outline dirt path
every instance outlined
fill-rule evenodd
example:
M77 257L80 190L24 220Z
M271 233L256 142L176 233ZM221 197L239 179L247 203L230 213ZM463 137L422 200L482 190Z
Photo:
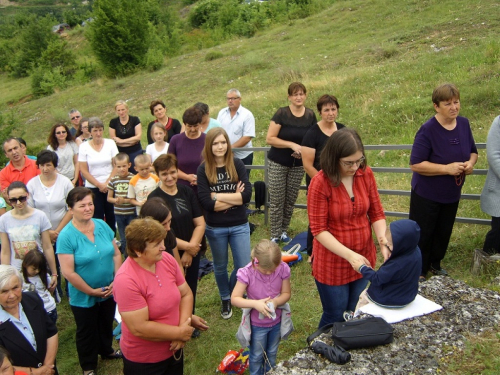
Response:
M17 3L6 0L0 0L0 6L4 7L5 6L15 6L19 5Z

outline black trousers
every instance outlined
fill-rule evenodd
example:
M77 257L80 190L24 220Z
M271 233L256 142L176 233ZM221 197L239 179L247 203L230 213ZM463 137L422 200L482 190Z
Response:
M426 275L431 266L435 269L440 269L442 260L444 259L451 236L459 202L447 204L440 203L421 197L412 190L411 193L409 218L417 222L421 230L420 235L419 246L422 256L422 275Z
M96 304L90 308L86 308L71 306L77 327L76 334L76 344L79 361L81 368L85 371L97 369L98 359L98 355L110 355L115 351L112 347L113 333L113 322L116 304L112 296L106 300Z
M114 210L114 205L107 201L107 193L100 192L98 188L90 188L94 194L94 213L93 217L100 219L105 220L108 225L116 235L116 226Z
M500 217L492 217L491 223L491 227L490 231L486 234L485 241L483 247L483 251L491 255L498 253L500 253Z
M195 306L197 289L198 281L198 277L201 254L200 255L200 251L195 258L194 256L192 260L191 266L186 269L186 274L185 276L186 282L190 288L193 294L193 315L195 312ZM179 255L181 258L184 253L184 250L179 250Z
M181 356L177 361L174 357L179 355L179 352L176 352L176 354L166 360L160 362L154 363L143 363L133 362L123 357L123 374L126 375L171 375L183 375L183 353L181 352Z

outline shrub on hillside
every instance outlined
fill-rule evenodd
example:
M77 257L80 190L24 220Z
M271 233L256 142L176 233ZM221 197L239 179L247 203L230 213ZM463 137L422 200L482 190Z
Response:
M59 38L59 36L51 31L51 26L57 22L51 16L47 16L40 18L34 15L28 15L26 21L20 31L20 37L18 42L16 45L16 53L12 59L12 63L10 64L12 73L15 77L20 77L27 76L30 70L47 48L49 43Z
M92 49L103 69L106 74L111 77L126 75L144 66L145 57L150 45L151 40L152 28L147 19L145 0L95 0L94 5L94 20L90 25L89 37Z

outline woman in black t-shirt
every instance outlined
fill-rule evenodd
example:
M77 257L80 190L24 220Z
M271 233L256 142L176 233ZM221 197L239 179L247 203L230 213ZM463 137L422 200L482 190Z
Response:
M245 204L251 200L252 188L248 178L245 166L241 160L233 156L231 145L228 135L222 127L216 127L207 132L203 154L204 163L199 166L197 171L198 197L202 206L206 212L206 236L209 242L213 257L214 273L222 303L221 312L222 318L228 319L232 316L232 312L230 299L232 290L236 283L236 274L239 268L244 267L250 260L250 233ZM231 245L234 267L230 277L228 277L228 245Z
M301 146L303 138L309 128L317 122L313 111L304 106L306 98L306 88L302 83L294 82L288 86L288 98L290 102L289 106L280 108L272 118L265 141L272 147L268 153L269 165L270 222L271 234L271 241L287 243L291 241L287 233L290 222L304 172L302 164Z
M118 116L110 121L110 127L109 132L110 138L114 140L118 148L118 152L123 152L127 154L131 163L129 170L131 173L135 173L134 162L135 157L143 153L142 147L140 141L141 141L142 129L140 119L135 116L129 116L128 112L129 110L127 103L122 100L120 100L115 103L115 111Z
M181 266L185 271L185 278L192 291L195 303L198 280L198 271L201 254L203 238L205 231L205 221L201 207L195 194L190 187L183 185L177 183L178 179L178 173L177 158L171 154L163 154L158 157L153 164L153 166L160 180L160 185L148 195L148 202L155 197L159 197L171 208L172 220L171 227L175 234L181 262Z
M301 149L303 165L306 173L306 184L309 188L310 180L320 171L320 155L323 148L330 136L336 131L346 126L336 122L340 105L336 97L331 95L326 94L318 98L317 107L321 120L310 128L304 136ZM307 249L308 254L312 256L312 248L313 236L308 226Z
M167 252L173 256L183 270L177 246L177 242L174 231L171 230L172 216L170 209L164 200L158 197L154 197L147 200L141 208L139 216L141 218L151 217L161 223L167 231L167 234L164 240L164 245Z

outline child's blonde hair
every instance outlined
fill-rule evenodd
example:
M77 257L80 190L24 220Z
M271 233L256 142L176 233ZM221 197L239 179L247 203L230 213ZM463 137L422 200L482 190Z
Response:
M281 262L282 257L280 248L277 244L267 239L263 239L251 250L252 265L255 266L257 262L261 268L267 270L272 270L279 266Z
M151 159L149 155L150 154L140 154L136 156L134 160L135 165L142 164L151 164Z

